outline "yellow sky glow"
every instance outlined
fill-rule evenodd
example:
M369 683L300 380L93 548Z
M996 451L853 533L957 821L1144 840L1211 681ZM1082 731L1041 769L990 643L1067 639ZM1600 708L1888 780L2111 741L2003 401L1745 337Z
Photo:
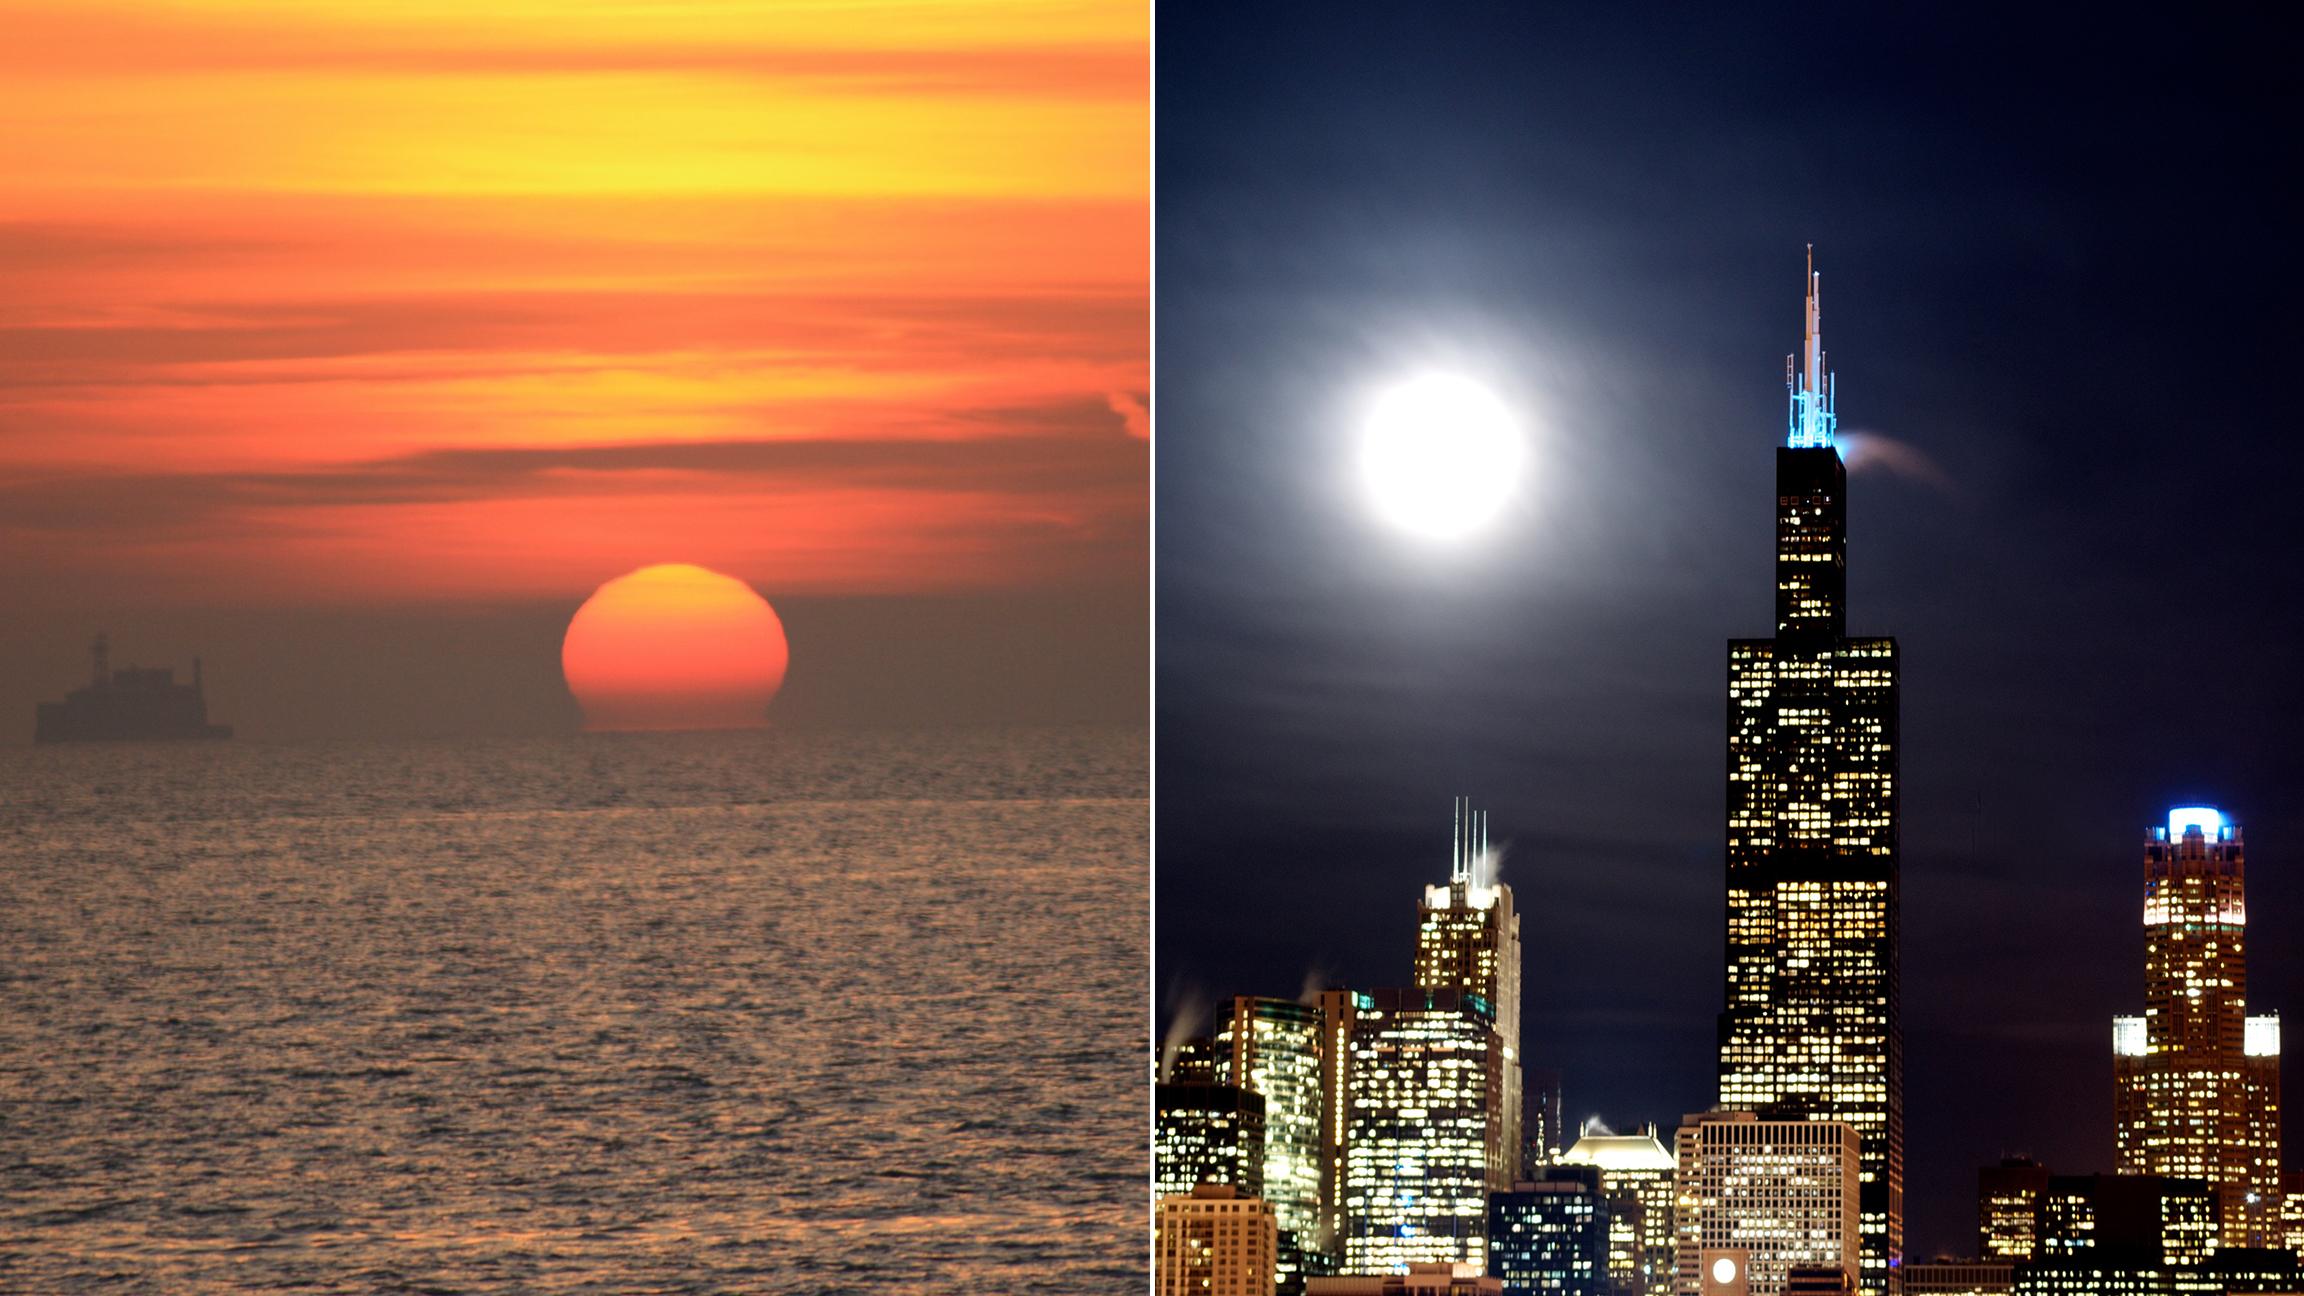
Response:
M47 492L0 515L0 594L56 583L171 599L220 582L284 603L317 596L333 564L369 564L407 597L552 593L674 555L786 590L921 589L1127 578L1142 548L1080 541L1141 531L1144 499L1113 493L1104 443L1135 444L1121 415L1148 387L1148 5L767 0L743 3L406 3L344 7L261 1L0 3L0 170L0 277L0 475ZM899 490L869 456L852 484L822 465L787 489L775 469L632 454L590 469L580 492L554 471L509 472L378 501L348 488L363 465L481 464L467 452L799 442L993 441L1038 438L1086 474L1075 501L1043 480L1000 486L1032 465L1012 454L950 461L951 483L912 473Z

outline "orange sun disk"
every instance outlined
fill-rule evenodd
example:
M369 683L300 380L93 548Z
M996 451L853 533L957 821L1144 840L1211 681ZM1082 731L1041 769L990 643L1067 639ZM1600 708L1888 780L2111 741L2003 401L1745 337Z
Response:
M561 648L564 679L583 710L586 730L669 730L745 728L765 725L767 705L783 684L789 657L785 633L773 607L745 582L691 564L660 564L639 569L601 585L572 617Z

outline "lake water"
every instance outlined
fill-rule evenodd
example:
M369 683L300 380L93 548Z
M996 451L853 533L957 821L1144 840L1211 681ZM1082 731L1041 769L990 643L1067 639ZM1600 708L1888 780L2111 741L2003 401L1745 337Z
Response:
M1146 758L1140 733L1038 731L931 735L700 734L294 746L244 743L93 745L0 750L0 1291L1140 1293L1145 1287Z

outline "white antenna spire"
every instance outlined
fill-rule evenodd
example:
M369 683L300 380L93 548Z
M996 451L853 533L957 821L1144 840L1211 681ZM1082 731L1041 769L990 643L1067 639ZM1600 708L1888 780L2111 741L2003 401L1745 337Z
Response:
M1804 320L1802 345L1795 373L1794 357L1787 357L1787 383L1791 396L1788 443L1791 448L1833 447L1836 428L1835 385L1825 370L1826 356L1822 345L1820 276L1814 269L1812 244L1808 245L1804 286Z
M1804 390L1812 396L1820 390L1822 348L1820 317L1820 280L1813 268L1813 244L1808 244L1807 249L1804 349Z
M1452 798L1453 821L1450 877L1452 882L1462 878L1465 834L1463 797L1459 796Z

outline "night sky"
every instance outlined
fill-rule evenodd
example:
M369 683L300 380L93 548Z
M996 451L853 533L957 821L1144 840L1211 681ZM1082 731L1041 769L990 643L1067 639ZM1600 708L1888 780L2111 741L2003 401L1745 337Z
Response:
M1569 1117L1668 1123L1710 1104L1721 981L1726 639L1771 632L1772 452L1785 433L1784 356L1798 344L1803 245L1814 242L1851 481L1849 633L1896 635L1903 649L1903 941L1908 1253L1972 1252L1975 1167L2018 1152L2070 1173L2113 1169L2109 1017L2142 1007L2141 841L2172 803L2214 802L2241 821L2251 850L2251 1005L2304 1025L2304 774L2294 498L2304 476L2288 382L2299 343L2292 52L2269 11L2127 20L1903 19L1817 9L1657 18L1471 3L1436 6L1162 6L1156 41L1156 989L1162 1026L1216 996L1407 982L1417 894L1446 875L1449 798L1460 791L1490 810L1524 917L1526 1053L1563 1072ZM1433 365L1480 375L1533 426L1532 474L1506 521L1463 545L1432 546L1379 525L1350 473L1357 414L1385 383Z

